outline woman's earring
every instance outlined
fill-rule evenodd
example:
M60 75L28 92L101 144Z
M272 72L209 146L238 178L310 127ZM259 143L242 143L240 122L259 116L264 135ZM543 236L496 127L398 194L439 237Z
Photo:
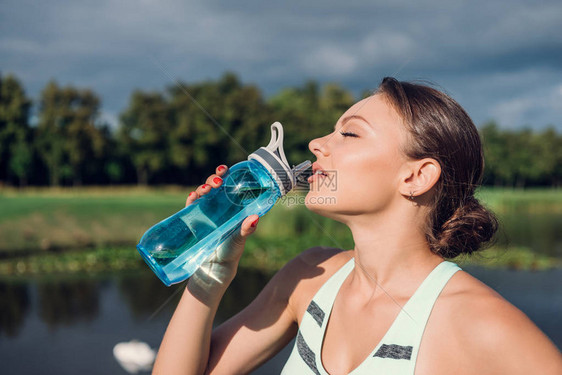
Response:
M411 191L410 190L409 200L412 201L414 200L413 192Z

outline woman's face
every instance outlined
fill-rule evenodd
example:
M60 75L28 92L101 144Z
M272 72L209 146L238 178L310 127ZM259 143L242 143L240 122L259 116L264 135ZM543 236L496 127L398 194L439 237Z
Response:
M344 113L335 125L334 131L323 137L312 140L309 144L309 148L317 158L313 170L322 169L325 175L314 175L309 179L310 189L305 201L307 208L322 215L346 222L344 216L378 212L386 209L401 196L398 190L399 182L405 174L404 168L407 158L402 151L407 135L400 116L381 94L376 94L355 104Z

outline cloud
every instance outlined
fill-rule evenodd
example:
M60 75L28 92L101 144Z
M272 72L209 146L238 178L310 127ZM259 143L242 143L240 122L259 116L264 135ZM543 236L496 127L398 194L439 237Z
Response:
M532 95L546 98L562 80L562 6L559 0L547 0L538 4L532 0L492 1L421 0L417 2L353 0L346 2L331 0L290 1L285 2L169 0L165 1L137 0L82 2L63 0L40 2L28 0L4 0L0 13L0 52L2 73L13 72L22 79L29 93L36 97L49 79L54 78L61 83L90 87L102 96L104 111L115 116L123 110L133 89L160 89L172 83L170 77L190 82L216 78L227 70L236 71L244 81L257 83L268 95L286 86L299 84L306 80L337 81L358 93L364 89L374 88L384 75L395 75L402 79L429 79L442 85L465 105L478 124L495 115L512 124L527 122L533 124L560 123L559 112L552 106L542 106L536 118L532 119Z
M537 125L537 122L542 120L541 127L546 126L554 126L560 131L562 127L560 123L556 124L549 121L552 115L562 118L562 108L559 103L562 103L562 82L545 90L535 91L506 100L501 100L494 105L491 111L492 116L507 127L518 128L522 126ZM544 114L549 114L545 118Z
M321 75L331 75L339 77L339 76L346 75L354 71L358 64L356 57L352 54L335 46L325 45L315 49L303 57L303 66L306 72L310 74Z

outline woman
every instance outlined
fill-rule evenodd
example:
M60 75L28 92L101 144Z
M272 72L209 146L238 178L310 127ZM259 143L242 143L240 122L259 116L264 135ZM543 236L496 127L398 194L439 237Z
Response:
M483 166L482 148L476 128L464 110L450 97L432 88L385 78L374 95L355 104L343 114L332 133L311 141L308 147L316 157L306 202L309 210L346 224L352 231L355 249L310 248L282 268L248 307L213 331L212 324L220 299L234 277L246 238L257 229L258 215L246 217L239 233L217 251L215 256L192 276L165 334L154 369L157 374L246 374L273 356L296 336L295 347L284 369L283 374L433 374L562 374L561 353L526 316L487 286L444 259L476 251L492 238L497 226L495 218L474 198L474 190L481 181ZM187 205L221 184L226 167L221 165L209 179L187 198ZM321 181L336 176L336 192ZM334 203L322 205L318 201Z

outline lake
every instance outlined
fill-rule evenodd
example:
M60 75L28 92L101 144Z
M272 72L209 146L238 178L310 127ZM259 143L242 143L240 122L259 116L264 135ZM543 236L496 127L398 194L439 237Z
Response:
M114 345L120 342L136 339L146 342L153 348L157 348L183 289L182 285L166 288L148 269L142 272L91 277L53 277L33 280L11 281L0 281L0 361L3 374L127 374L115 360L112 353ZM464 269L494 289L529 316L551 339L558 347L562 348L562 269L537 272L490 269L468 266ZM252 300L270 277L254 270L241 269L224 298L217 314L217 322L223 321L240 310ZM290 344L280 354L254 373L260 375L279 373L291 349Z

